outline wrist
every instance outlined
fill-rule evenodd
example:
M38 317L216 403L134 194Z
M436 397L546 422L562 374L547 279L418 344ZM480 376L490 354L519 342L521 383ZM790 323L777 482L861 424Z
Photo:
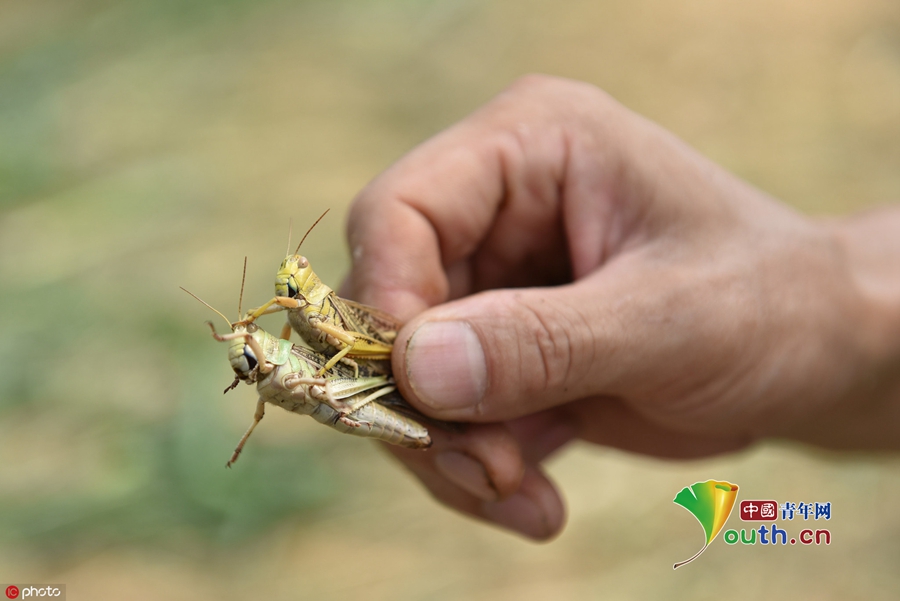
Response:
M843 219L828 221L825 225L845 261L856 304L851 319L857 334L858 348L863 356L852 386L840 404L834 421L841 433L828 441L828 446L871 449L900 448L900 208L891 207Z

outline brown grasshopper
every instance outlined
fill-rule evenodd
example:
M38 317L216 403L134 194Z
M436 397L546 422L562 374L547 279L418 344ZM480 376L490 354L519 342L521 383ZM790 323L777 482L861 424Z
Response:
M288 322L282 331L282 338L288 339L292 328L312 349L331 357L320 371L319 375L332 368L340 361L353 366L357 375L360 362L366 366L369 373L391 375L390 357L396 335L402 324L394 317L377 309L338 297L313 271L307 258L298 254L301 245L310 232L328 211L326 211L306 233L294 253L285 258L276 274L275 297L259 308L251 310L241 324L249 324L262 315L284 310L288 311Z

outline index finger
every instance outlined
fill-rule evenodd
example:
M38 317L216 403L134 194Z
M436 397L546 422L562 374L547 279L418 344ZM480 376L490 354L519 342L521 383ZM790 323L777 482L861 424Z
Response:
M472 250L491 223L494 211L502 196L502 185L496 169L496 160L471 127L457 126L415 149L368 185L353 202L348 223L348 234L353 264L348 280L347 296L388 311L404 321L425 309L449 299L450 286L445 267ZM463 203L468 207L465 211L458 210Z
M540 237L526 235L560 219L558 204L566 157L565 134L559 125L558 104L540 85L520 82L469 117L414 149L372 182L355 199L347 226L354 266L342 293L390 312L405 320L427 308L472 291L472 281L479 276L466 261L480 248L499 257L493 267L483 260L477 268L497 272L531 254Z

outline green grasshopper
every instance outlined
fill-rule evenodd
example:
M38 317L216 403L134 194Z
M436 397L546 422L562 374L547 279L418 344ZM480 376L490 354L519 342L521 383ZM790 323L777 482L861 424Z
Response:
M266 402L276 405L288 411L311 416L316 420L341 432L371 438L414 449L427 449L432 443L427 428L415 420L429 420L405 402L396 390L392 379L385 375L368 374L360 375L348 365L338 364L327 367L328 358L315 351L292 344L287 340L273 336L252 323L237 322L232 325L224 315L191 293L184 290L224 318L232 330L231 334L219 335L211 322L207 322L216 340L229 343L228 350L229 361L237 378L224 392L234 389L241 381L256 385L259 398L252 423L241 439L226 466L231 466L236 461L249 437L264 415Z
M391 376L390 357L396 335L402 324L393 316L374 308L338 297L313 271L307 258L298 254L299 249L306 237L328 211L326 211L306 233L294 253L285 258L276 274L275 297L260 307L251 311L242 323L251 323L261 315L287 310L289 319L282 332L282 338L288 339L292 328L312 349L331 357L317 375L321 375L341 361L358 369L360 361L366 367L368 372Z

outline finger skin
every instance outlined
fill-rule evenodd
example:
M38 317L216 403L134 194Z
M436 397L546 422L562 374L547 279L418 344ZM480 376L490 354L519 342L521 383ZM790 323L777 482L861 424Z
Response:
M516 440L507 428L499 424L471 425L463 433L433 432L434 443L427 453L384 444L386 449L404 464L425 486L434 497L443 503L473 517L496 524L535 540L548 540L560 532L565 520L565 510L561 497L553 484L535 464L526 464ZM483 466L485 475L496 496L488 500L480 498L442 475L434 462L444 453L461 453L477 461Z
M518 494L503 501L483 501L467 493L431 471L421 469L418 465L406 465L425 486L428 491L440 502L456 510L480 520L511 530L537 541L544 541L552 539L562 530L565 522L565 507L559 494L551 482L540 469L529 465L523 476L523 484ZM508 503L521 505L523 501L534 508L532 511L517 511L518 507L509 508Z
M449 432L436 428L429 429L433 442L427 453L392 445L387 446L388 450L412 469L435 471L434 464L435 458L443 453L458 452L470 457L480 463L484 470L489 485L496 493L498 499L506 498L513 494L520 488L525 466L519 446L514 437L503 424L468 424L462 432Z

